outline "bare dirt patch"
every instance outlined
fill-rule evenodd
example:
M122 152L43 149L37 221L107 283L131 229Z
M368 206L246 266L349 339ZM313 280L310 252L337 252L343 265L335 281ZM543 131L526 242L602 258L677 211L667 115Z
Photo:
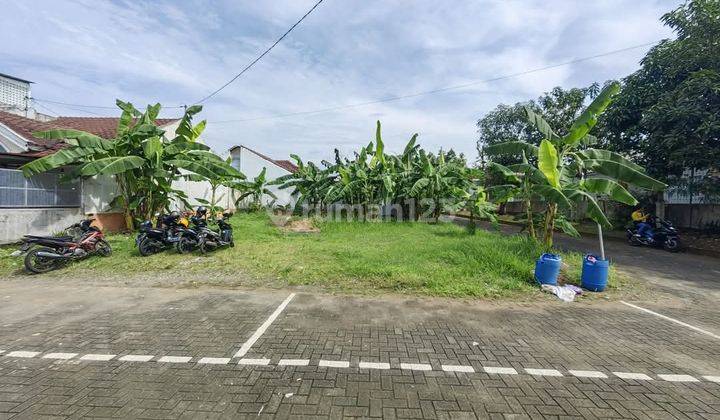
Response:
M280 228L283 232L298 233L319 233L320 229L316 226L311 219L307 219L290 219L282 226Z

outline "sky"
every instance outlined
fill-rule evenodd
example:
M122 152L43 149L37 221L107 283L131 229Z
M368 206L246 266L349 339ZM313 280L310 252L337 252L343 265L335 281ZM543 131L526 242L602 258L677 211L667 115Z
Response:
M662 14L677 7L681 2L661 0L540 0L482 0L472 1L400 0L326 0L282 42L243 76L206 103L200 117L209 121L203 140L220 154L240 143L280 160L297 153L305 160L331 159L335 147L346 155L374 138L375 120L381 120L386 151L400 152L413 133L419 133L419 144L432 151L453 149L465 153L470 161L476 159L476 121L500 103L513 103L534 98L556 86L571 88L623 77L635 71L649 46L577 63L492 82L481 81L673 37L672 32L658 21ZM224 84L272 43L315 4L316 0L154 0L150 1L60 0L4 0L0 40L0 72L33 81L33 98L90 106L113 107L117 97L141 107L158 102L168 107L192 104ZM311 114L282 117L277 115L330 108L421 92L479 81L469 87L394 101ZM106 108L82 108L39 102L36 110L53 115L118 116L120 111ZM181 115L180 108L166 108L161 115L168 118Z

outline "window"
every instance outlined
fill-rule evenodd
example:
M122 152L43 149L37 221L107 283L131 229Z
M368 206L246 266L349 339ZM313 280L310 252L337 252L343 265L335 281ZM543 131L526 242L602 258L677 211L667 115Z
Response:
M81 189L79 180L66 181L61 179L63 174L50 172L39 174L29 178L25 178L20 170L6 169L0 169L0 207L9 208L67 207L80 207L81 197Z

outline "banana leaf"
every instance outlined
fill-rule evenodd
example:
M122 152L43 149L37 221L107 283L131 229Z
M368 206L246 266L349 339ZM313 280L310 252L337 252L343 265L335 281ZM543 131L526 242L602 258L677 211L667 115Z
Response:
M552 187L558 189L560 186L560 174L557 166L559 159L557 150L550 141L544 139L541 143L538 154L538 167L545 176Z
M641 166L636 164L630 160L619 154L611 151L598 149L589 148L575 153L579 156L584 160L597 160L595 159L613 161L630 167L640 172L645 172L645 169Z
M33 136L38 138L59 140L63 140L72 145L87 148L98 148L104 150L110 150L112 147L112 143L100 137L93 134L78 130L70 129L55 129L51 130L34 132Z
M79 162L81 158L95 153L96 151L92 149L87 149L79 147L70 147L72 148L61 149L55 153L30 162L22 166L21 169L25 177L44 172L64 166Z
M573 123L568 133L562 140L563 144L569 147L573 147L579 143L597 123L597 118L607 107L611 102L613 98L620 90L620 86L618 82L613 82L604 89L600 93Z
M538 147L526 142L518 141L510 141L486 146L483 151L490 155L520 155L524 152L528 156L538 156Z
M605 175L619 181L628 183L636 186L654 191L663 191L667 185L631 167L615 161L596 159L591 159L583 161L586 168L603 175Z
M593 196L582 190L578 189L574 189L574 190L566 192L568 198L576 202L580 202L584 201L588 203L588 207L587 212L589 217L597 223L608 228L612 227L612 225L609 221Z
M143 166L146 162L146 160L137 156L124 156L122 157L108 157L89 162L82 166L81 173L83 176L106 175L114 175L129 171Z
M603 194L608 196L614 200L632 206L636 205L638 202L623 186L612 180L604 178L589 178L582 181L581 185L585 191L596 194Z
M524 108L528 117L528 121L537 127L540 132L544 135L546 139L554 143L560 140L560 137L554 132L550 126L542 117L542 116L536 113L526 106Z

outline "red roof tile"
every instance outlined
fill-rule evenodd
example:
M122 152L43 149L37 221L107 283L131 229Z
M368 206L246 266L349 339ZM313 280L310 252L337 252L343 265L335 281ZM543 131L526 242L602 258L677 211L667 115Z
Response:
M29 142L38 148L49 151L53 151L64 147L65 143L55 140L51 140L34 137L32 133L36 131L41 131L60 128L67 128L85 131L107 139L111 139L115 137L119 118L96 117L59 117L51 121L43 122L9 113L0 110L0 122L8 127ZM179 119L157 119L156 124L161 127L177 121Z

